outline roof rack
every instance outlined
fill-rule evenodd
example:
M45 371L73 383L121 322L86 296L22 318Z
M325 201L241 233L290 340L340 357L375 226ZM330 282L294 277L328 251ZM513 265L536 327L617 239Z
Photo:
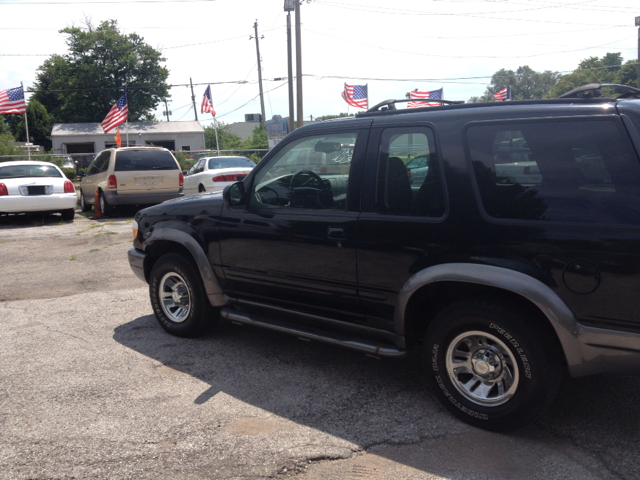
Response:
M640 98L640 89L626 85L618 84L606 84L592 83L574 89L559 96L558 98L587 98L604 97L601 88L612 88L617 91L623 93L616 98Z
M413 98L409 99L398 99L400 100L391 99L383 101L368 109L366 113L381 111L386 110L396 110L396 103L419 102L424 102L437 103L449 105L456 104L463 104L465 101L452 101L441 99L420 99Z

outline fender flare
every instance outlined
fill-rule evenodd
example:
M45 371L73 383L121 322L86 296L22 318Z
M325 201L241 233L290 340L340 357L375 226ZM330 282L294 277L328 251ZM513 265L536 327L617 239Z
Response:
M543 283L533 277L517 271L490 265L463 263L448 263L429 267L413 275L403 286L398 295L398 302L394 317L394 328L396 333L404 337L405 333L405 312L409 301L413 294L421 287L439 282L464 282L493 287L514 293L530 301L545 315L555 331L564 351L570 370L582 364L583 360L579 338L583 329L567 306L553 290Z
M226 305L230 303L230 299L225 295L221 286L202 247L196 239L184 231L169 227L161 227L153 230L143 245L144 250L157 241L170 241L184 246L194 258L205 288L210 304L215 307Z

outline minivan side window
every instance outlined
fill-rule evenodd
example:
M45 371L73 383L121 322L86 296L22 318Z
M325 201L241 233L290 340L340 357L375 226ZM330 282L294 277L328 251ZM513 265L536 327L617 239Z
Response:
M433 134L430 129L422 127L387 128L382 132L378 157L377 187L376 196L376 209L377 213L438 217L442 217L445 213L444 190L438 157L436 152Z
M97 156L92 163L89 168L87 174L91 175L103 172L107 168L111 153L110 151L104 151Z
M625 133L616 121L607 119L582 119L578 121L545 121L482 125L473 125L467 129L468 147L477 187L484 210L491 217L505 219L608 224L640 224L640 164Z

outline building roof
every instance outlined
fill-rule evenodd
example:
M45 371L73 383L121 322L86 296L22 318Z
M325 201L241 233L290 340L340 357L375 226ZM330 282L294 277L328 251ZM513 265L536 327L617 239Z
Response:
M129 133L146 133L150 134L157 133L203 133L204 129L199 121L173 121L169 122L128 122ZM95 135L105 135L102 128L100 123L72 123L68 124L54 124L52 130L52 136ZM120 126L121 134L125 134L127 131L126 123ZM115 135L115 129L112 129L107 135Z

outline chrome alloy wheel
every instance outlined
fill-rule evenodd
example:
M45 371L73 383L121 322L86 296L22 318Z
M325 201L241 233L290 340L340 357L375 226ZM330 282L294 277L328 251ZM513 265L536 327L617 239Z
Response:
M170 272L163 276L159 284L159 296L161 300L161 305L164 312L170 320L176 323L180 323L186 320L190 312L192 302L191 293L184 279L178 274L174 272Z
M517 390L519 379L519 371L515 358L505 343L493 335L479 331L469 331L458 335L449 345L446 357L446 367L449 378L457 390L468 399L478 405L489 407L500 405L510 400Z

